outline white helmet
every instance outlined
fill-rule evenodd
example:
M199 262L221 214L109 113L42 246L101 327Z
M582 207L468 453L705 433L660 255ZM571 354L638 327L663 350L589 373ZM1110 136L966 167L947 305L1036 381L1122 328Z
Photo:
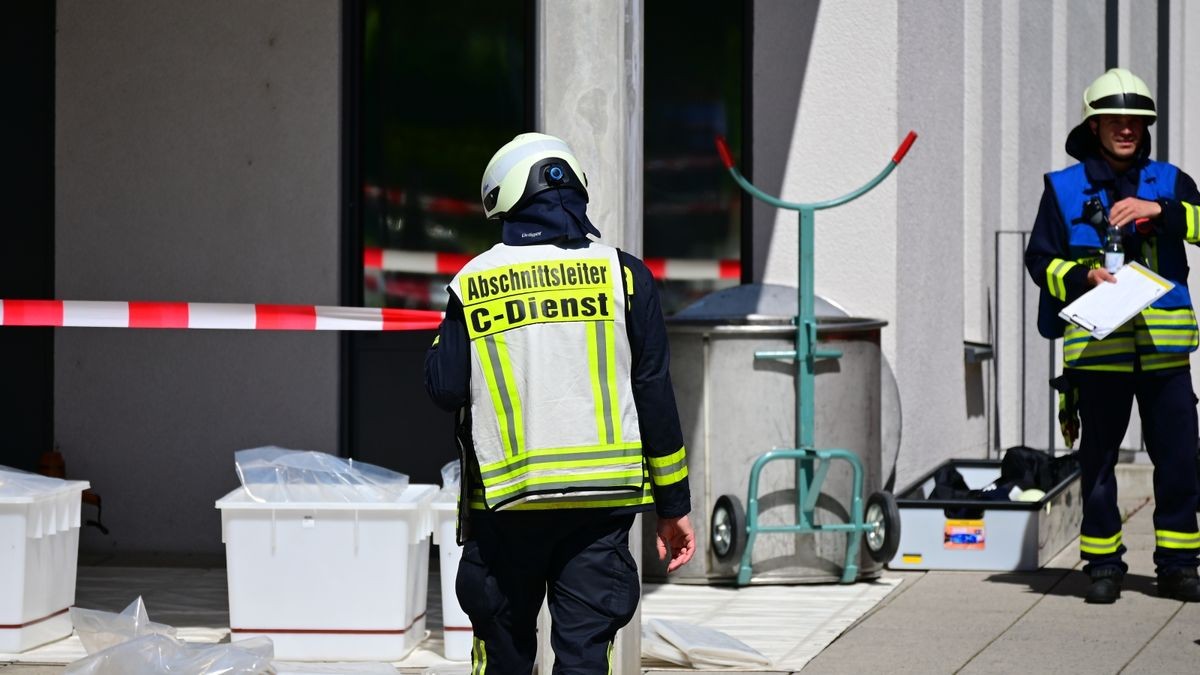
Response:
M482 178L481 197L487 218L499 218L527 203L535 195L550 188L564 187L579 190L587 198L587 180L569 146L561 138L539 133L525 133L517 136L498 150L489 161Z
M1093 116L1102 114L1123 115L1133 115L1149 117L1146 121L1147 127L1156 121L1156 108L1151 92L1143 80L1128 70L1121 68L1112 68L1096 79L1084 92L1082 120L1086 121Z

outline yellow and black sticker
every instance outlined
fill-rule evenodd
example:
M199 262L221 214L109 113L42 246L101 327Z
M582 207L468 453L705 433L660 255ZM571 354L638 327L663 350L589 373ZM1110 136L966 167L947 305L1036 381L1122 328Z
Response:
M608 260L602 259L575 259L516 264L463 275L460 279L459 292L462 299L470 338L475 339L516 328L539 323L581 321L614 321L613 283L609 276Z

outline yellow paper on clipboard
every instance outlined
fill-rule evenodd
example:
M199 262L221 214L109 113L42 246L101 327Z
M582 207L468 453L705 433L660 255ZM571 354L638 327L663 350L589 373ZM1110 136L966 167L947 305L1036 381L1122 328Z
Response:
M1089 332L1094 339L1101 340L1171 290L1175 284L1151 271L1136 261L1121 267L1115 275L1118 283L1102 282L1065 307L1059 314L1060 318L1071 322Z

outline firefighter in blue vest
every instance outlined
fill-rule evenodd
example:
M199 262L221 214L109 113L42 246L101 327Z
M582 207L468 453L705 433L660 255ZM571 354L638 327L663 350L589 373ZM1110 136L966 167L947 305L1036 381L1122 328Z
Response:
M1188 291L1185 243L1200 244L1200 224L1192 204L1200 204L1200 194L1193 179L1174 165L1151 160L1149 128L1156 119L1155 103L1145 82L1125 69L1111 69L1095 80L1084 93L1083 120L1068 136L1065 150L1080 163L1046 175L1044 191L1025 255L1026 269L1041 290L1038 321L1039 333L1050 339L1063 338L1063 375L1055 385L1062 392L1064 437L1072 444L1075 429L1081 426L1079 457L1082 470L1083 518L1079 548L1091 581L1085 602L1105 604L1118 600L1126 566L1114 468L1131 413L1133 399L1137 399L1147 451L1155 466L1154 476L1157 592L1162 596L1189 602L1200 601L1197 561L1200 543L1197 521L1197 412L1188 356L1198 345L1196 317ZM1176 284L1172 290L1102 340L1093 339L1088 331L1057 318L1063 306L1098 284L1115 282L1102 256L1110 226L1122 245L1126 262L1135 260Z
M530 674L536 654L536 620L544 597L548 599L555 673L610 673L614 635L633 617L640 598L639 572L627 544L635 513L656 511L659 557L670 557L669 572L688 562L694 551L686 457L670 376L666 331L653 278L638 258L593 240L601 235L586 216L587 179L566 142L550 135L520 134L497 151L484 171L481 192L486 217L500 220L502 242L470 261L452 280L445 318L426 358L426 386L436 405L458 413L464 480L459 506L463 555L457 578L457 595L474 628L473 673Z

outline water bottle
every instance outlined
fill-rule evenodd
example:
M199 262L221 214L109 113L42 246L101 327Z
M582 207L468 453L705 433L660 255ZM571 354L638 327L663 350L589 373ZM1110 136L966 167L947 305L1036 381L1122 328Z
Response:
M1110 273L1114 274L1125 264L1125 255L1122 242L1120 229L1114 225L1110 223L1107 228L1106 241L1104 247L1104 265L1106 270Z

